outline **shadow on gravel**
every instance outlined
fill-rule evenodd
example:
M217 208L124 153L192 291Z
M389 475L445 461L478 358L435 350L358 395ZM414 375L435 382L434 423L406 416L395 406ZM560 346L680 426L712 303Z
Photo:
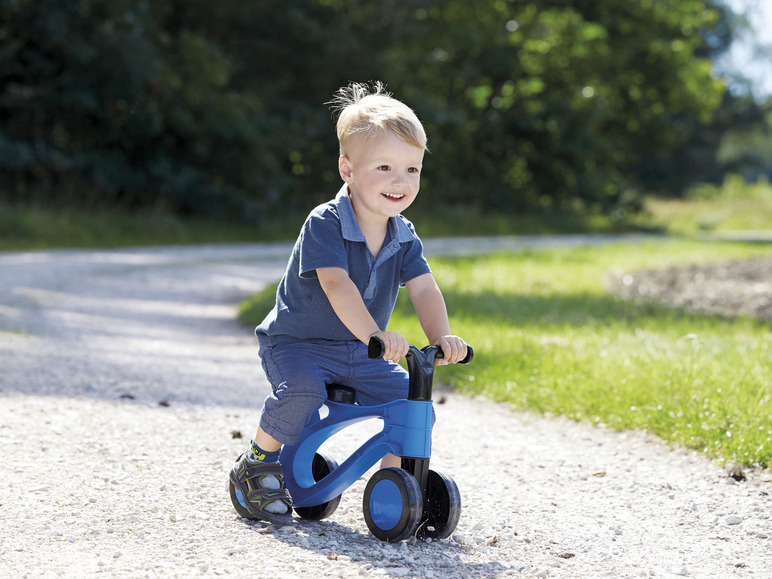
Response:
M4 286L0 301L0 394L11 393L135 401L139 403L158 403L259 408L269 389L263 376L254 334L236 321L236 304L274 279L284 269L286 257L277 260L275 256L290 251L284 247L257 251L248 247L207 248L89 252L35 252L23 254L0 254L0 284Z
M288 528L280 528L269 531L272 527L263 527L259 532L269 533L275 539L293 548L302 548L330 559L339 561L344 558L368 573L375 572L391 577L420 576L439 576L445 578L488 578L497 576L508 569L499 562L468 563L463 560L464 549L451 540L426 543L421 541L393 543L383 543L372 536L328 520L320 521L301 521ZM250 528L260 524L244 520L244 525Z
M77 296L60 293L45 295L46 303L28 308L0 308L0 393L11 393L63 396L85 396L110 400L128 399L140 402L168 402L206 405L260 407L268 391L258 355L258 346L251 329L241 326L235 319L235 306L228 304L186 305L153 300Z

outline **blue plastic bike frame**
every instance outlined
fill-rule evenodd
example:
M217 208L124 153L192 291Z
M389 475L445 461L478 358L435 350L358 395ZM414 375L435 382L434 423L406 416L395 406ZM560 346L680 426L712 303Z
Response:
M280 457L285 473L293 473L284 480L293 499L293 506L301 507L318 505L329 501L341 494L386 454L390 452L398 456L420 458L429 458L431 453L432 402L402 399L376 406L365 406L327 401L328 415L322 419L317 412L305 428L301 439L296 445L284 447ZM356 450L339 466L319 482L315 481L311 468L315 453L325 441L348 426L373 418L381 418L384 424L382 430L374 435Z
M285 445L280 456L285 475L285 482L293 501L293 506L302 507L320 505L337 497L357 480L378 461L390 452L411 462L423 491L431 452L432 406L431 399L434 361L439 349L434 345L420 350L412 345L406 357L410 375L409 398L375 406L362 406L326 400L329 414L322 419L318 412L313 415L304 429L299 442L291 446ZM357 449L339 466L318 482L314 478L312 468L314 455L325 441L348 426L373 418L382 418L383 428Z

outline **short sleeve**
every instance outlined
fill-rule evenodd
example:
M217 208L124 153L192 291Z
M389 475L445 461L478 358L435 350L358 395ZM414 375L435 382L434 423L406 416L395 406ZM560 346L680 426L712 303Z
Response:
M340 219L335 211L330 208L326 208L320 211L313 211L307 219L301 231L298 241L298 276L305 278L316 278L315 270L324 267L340 267L348 272L348 266L344 240L342 234Z
M400 285L404 285L410 280L427 273L431 273L431 269L423 254L423 246L421 241L415 233L411 223L407 222L414 235L414 239L404 245L405 249L400 272Z

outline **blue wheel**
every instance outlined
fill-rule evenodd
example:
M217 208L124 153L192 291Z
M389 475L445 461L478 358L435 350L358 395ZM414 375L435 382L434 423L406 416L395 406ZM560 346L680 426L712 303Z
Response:
M452 478L440 472L429 470L428 484L421 523L416 534L418 538L437 540L449 537L455 529L459 521L461 509L461 502L459 490Z
M229 479L228 484L230 497L234 508L239 516L246 519L253 520L257 520L257 518L248 511L246 507L246 500L241 491L236 488L233 483Z
M368 482L363 497L363 507L364 517L368 527L374 536L382 541L395 542L404 540L414 535L419 525L423 509L423 501L420 486L414 476L401 468L386 468L376 472Z

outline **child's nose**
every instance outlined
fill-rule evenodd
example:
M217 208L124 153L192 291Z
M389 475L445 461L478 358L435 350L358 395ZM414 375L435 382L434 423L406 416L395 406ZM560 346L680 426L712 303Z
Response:
M407 188L408 184L408 177L405 175L400 173L396 173L394 177L394 183L399 186L406 188Z

